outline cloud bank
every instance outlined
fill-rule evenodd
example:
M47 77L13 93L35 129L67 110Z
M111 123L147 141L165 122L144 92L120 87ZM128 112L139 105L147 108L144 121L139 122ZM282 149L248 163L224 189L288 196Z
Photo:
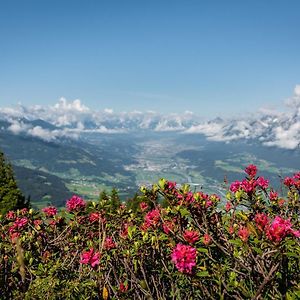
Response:
M244 140L258 142L266 146L290 149L295 149L299 147L300 137L300 85L296 85L292 96L284 101L282 111L266 109L262 108L255 114L246 118L224 119L218 118L208 121L204 121L189 111L178 114L171 113L166 115L151 111L143 112L137 111L116 113L112 108L104 108L98 111L93 110L86 106L78 99L71 101L62 98L55 104L51 106L33 106L29 107L21 106L0 108L0 119L5 120L9 125L6 129L15 134L24 134L40 138L46 141L54 141L64 138L77 138L86 132L94 132L107 134L122 133L138 131L154 131L158 132L173 131L188 134L202 134L210 141L229 142Z

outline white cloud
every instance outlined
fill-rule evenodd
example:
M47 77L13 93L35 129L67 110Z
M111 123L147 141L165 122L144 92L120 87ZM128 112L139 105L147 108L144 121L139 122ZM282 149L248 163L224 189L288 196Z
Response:
M185 129L182 125L178 124L179 125L172 124L168 124L168 121L164 120L164 121L158 123L155 128L154 130L158 132L176 131L181 131Z
M15 134L19 134L23 132L26 132L27 131L29 127L28 125L23 123L24 122L20 122L17 120L13 120L11 124L8 128L8 130Z
M294 89L294 96L296 97L300 97L300 85L296 85Z
M290 109L289 113L278 110L267 108L260 109L257 113L246 118L241 116L236 119L222 119L218 118L210 121L204 121L198 118L191 111L186 111L181 114L176 114L172 113L165 115L152 111L143 112L139 111L125 112L116 113L112 108L106 108L102 111L93 110L82 104L80 100L68 101L64 98L52 106L38 106L26 107L19 105L13 108L0 108L0 116L11 123L8 130L16 134L24 133L41 138L48 141L52 141L62 137L77 137L83 132L113 133L127 132L139 130L170 131L180 131L184 133L197 133L205 135L208 140L228 142L241 139L253 140L258 141L267 146L274 146L289 149L294 149L298 146L300 139L300 85L296 85L294 91L293 96L285 101ZM35 126L26 124L20 120L22 118L33 121L31 120L41 119L55 126L54 130L40 126Z
M114 110L113 112L113 109L109 108L105 108L104 111L104 113L111 114L113 114Z
M293 109L297 108L299 110L296 112L300 113L300 85L296 85L294 89L294 95L286 100L285 103L287 106Z
M274 139L263 143L266 145L269 146L276 146L282 148L290 149L294 149L299 146L300 142L300 122L297 122L286 128L279 126L273 130L275 135Z
M54 108L61 111L77 111L83 113L81 112L86 112L90 110L89 108L82 104L81 105L81 100L77 99L72 102L68 102L66 99L62 97L57 104L54 105Z

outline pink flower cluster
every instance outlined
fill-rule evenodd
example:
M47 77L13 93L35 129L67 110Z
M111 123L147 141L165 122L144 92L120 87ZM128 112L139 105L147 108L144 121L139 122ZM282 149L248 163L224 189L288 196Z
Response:
M19 230L26 226L28 222L28 219L25 217L21 218L17 218L13 224L13 225L9 227L9 233L12 241L14 241L14 239L20 236L20 233L17 231Z
M128 223L124 223L122 226L122 228L119 234L121 235L119 236L125 239L127 238L128 234L128 229L129 225Z
M239 190L242 190L246 192L247 193L253 192L257 186L258 186L264 189L268 188L269 184L269 181L263 177L259 177L255 180L256 179L251 179L249 180L245 179L241 181L237 181L233 182L230 186L230 191L235 193L236 192Z
M249 237L250 233L249 229L247 227L241 226L238 232L238 235L243 242L247 242Z
M66 204L67 208L68 211L70 212L74 211L78 211L82 209L86 206L86 204L84 200L78 196L74 195L68 200Z
M176 182L172 182L170 181L168 182L167 183L167 189L172 190L176 188Z
M189 230L185 230L183 234L183 236L186 242L191 243L189 244L193 244L199 240L199 233L196 231Z
M120 292L125 293L128 289L128 283L126 283L120 282L119 287Z
M56 207L52 206L48 206L50 207L46 207L41 210L46 214L47 217L51 217L56 215L57 214L57 210Z
M144 211L148 209L148 204L144 202L142 202L139 204L141 211Z
M245 172L251 177L249 178L254 178L256 176L257 172L257 167L255 165L251 164L249 165L245 168Z
M110 236L106 237L105 241L104 242L104 247L106 250L110 250L111 249L116 248L116 244L113 240L112 237L108 237Z
M145 215L144 219L144 223L142 227L146 230L152 226L154 226L158 224L160 220L160 210L157 208L150 211Z
M91 212L89 216L89 219L90 223L95 223L95 222L99 223L99 221L102 223L106 223L106 218L102 216L103 215L99 212Z
M242 190L248 193L250 193L254 191L257 186L258 186L263 189L267 189L269 185L269 181L263 177L259 177L255 179L255 177L257 173L257 168L255 165L251 164L245 168L245 172L249 175L249 178L241 181L237 181L233 182L230 186L230 191L235 193L239 190Z
M83 264L89 264L94 268L95 266L100 264L100 257L101 257L99 252L95 252L93 248L92 248L88 251L86 251L82 253L80 263Z
M230 210L232 207L232 203L229 201L227 201L225 207L226 212L230 211Z
M270 224L270 221L268 217L265 213L257 213L254 219L256 223L257 228L261 231L263 232L264 231L268 239L272 241L277 243L279 242L288 235L291 234L297 237L300 237L300 231L299 231L292 229L292 225L290 221L291 220L286 220L279 216L276 216L272 222Z
M209 245L210 244L212 240L211 236L207 233L205 233L203 237L203 242L205 245Z
M16 218L16 215L14 211L8 211L6 215L6 218L10 220L12 220Z
M174 249L171 255L172 262L173 262L178 270L183 273L191 273L194 266L196 266L196 260L197 256L196 249L188 245L183 245L185 244L178 243Z
M270 192L269 196L271 201L274 201L278 199L278 193L274 191L270 191Z
M289 234L292 234L297 237L300 237L300 231L293 230L292 227L290 220L285 220L279 216L276 216L273 221L270 225L266 227L266 235L271 241L275 242L279 242Z
M257 213L255 216L254 220L255 220L257 228L261 231L264 231L269 222L269 220L268 216L264 213Z
M170 232L174 230L175 224L175 223L169 220L165 220L167 221L164 221L163 225L162 225L164 233L169 234Z
M12 231L23 228L28 222L28 220L25 216L24 218L17 218L14 223L10 228L9 231Z
M297 173L295 173L293 177L287 177L285 178L283 183L288 187L290 187L294 185L298 190L300 187L300 172Z

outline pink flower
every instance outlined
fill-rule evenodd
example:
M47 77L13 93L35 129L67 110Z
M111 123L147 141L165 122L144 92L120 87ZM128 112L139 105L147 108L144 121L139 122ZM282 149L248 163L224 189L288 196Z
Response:
M123 239L127 238L128 234L128 230L129 224L125 223L124 223L122 227L122 230L120 232L120 237L125 238Z
M50 226L52 227L56 226L57 222L56 220L52 219L49 223Z
M189 230L185 230L185 233L184 231L183 236L186 242L193 244L199 240L199 233L196 231Z
M193 192L192 194L192 192L188 192L185 196L185 202L189 204L190 203L194 202Z
M90 212L89 219L89 221L92 223L101 221L99 222L104 223L106 222L106 218L104 216L103 218L100 212L92 212L91 214Z
M296 173L295 173L293 177L296 179L300 179L300 172Z
M205 245L209 245L210 244L212 240L210 235L206 233L205 233L203 237L203 242Z
M226 206L225 204L225 209L227 213L232 207L232 205L230 201L227 201Z
M38 227L42 224L42 220L37 219L33 221L35 228L40 228Z
M162 225L164 233L169 234L171 230L172 232L173 230L175 225L172 221L166 220L168 221L164 221L163 225Z
M284 179L284 183L283 181L284 185L286 185L288 187L292 186L294 183L294 182L293 178L289 177L287 177Z
M300 236L300 230L295 230L291 229L291 232L294 236L299 238Z
M12 242L14 243L16 240L16 239L20 237L20 233L18 232L12 232L10 236Z
M183 195L177 192L176 191L176 196L179 201L180 199L180 203L181 203L183 199Z
M210 200L207 200L205 203L205 208L208 208L212 206L213 204L214 203Z
M230 187L230 191L234 193L238 191L239 190L241 186L241 182L239 181L234 181L236 182L231 183Z
M233 226L229 226L228 231L230 235L231 233L231 235L235 232L235 228Z
M271 201L275 201L278 197L278 193L274 191L270 191L270 192L269 196Z
M86 204L84 200L78 196L75 195L67 201L66 205L69 212L75 211L79 211L80 210L86 206Z
M41 210L47 215L45 216L51 217L56 215L57 213L57 209L53 206L48 206L50 207L46 207Z
M122 282L120 282L119 287L120 292L124 293L125 292L128 290L128 284L126 284Z
M93 248L89 249L91 250L82 253L80 263L83 264L89 264L94 268L95 266L100 264L100 254L99 252L95 252Z
M23 227L28 223L28 219L25 217L23 218L17 218L14 224L18 229Z
M160 210L158 209L154 209L150 211L145 215L145 225L148 226L148 227L157 225L157 224L160 220Z
M270 240L274 242L279 242L284 238L290 233L297 237L299 237L300 236L300 232L292 229L292 225L290 221L291 220L285 220L279 216L276 216L273 221L266 229L266 235L269 239Z
M173 250L172 254L171 255L172 261L175 265L178 270L183 273L191 273L194 266L196 266L196 260L197 256L196 249L188 245L184 245L180 243L176 245L176 246Z
M255 165L251 164L249 165L245 168L245 172L252 178L256 176L257 171L257 167Z
M198 192L196 193L198 194L196 194L199 199L202 200L208 200L209 196L209 195L204 193L200 191Z
M116 245L112 238L113 237L108 237L110 236L106 237L104 244L104 248L108 250L115 248L116 248Z
M170 180L167 184L167 188L170 189L174 189L176 186L176 182L171 182Z
M23 218L17 218L14 223L10 226L8 230L11 236L14 235L18 237L19 236L16 232L17 230L22 228L28 223L28 219L25 217Z
M20 211L21 216L22 215L26 215L28 213L28 209L26 208L22 208Z
M256 181L257 185L264 189L268 188L269 183L268 179L267 181L264 177L258 177Z
M300 187L300 180L298 179L294 181L294 184L297 189L299 189Z
M264 213L257 213L255 216L254 220L255 220L257 226L260 231L264 231L265 228L269 222L268 216Z
M247 227L243 227L241 226L238 232L238 235L243 242L247 242L249 237L250 233Z
M16 215L14 211L8 211L6 215L6 218L10 220L17 218L16 217Z
M141 202L139 206L140 206L141 211L143 211L147 210L148 206L148 204L144 202Z
M254 191L256 185L256 181L252 180L248 181L249 180L244 179L241 184L242 189L247 193L250 193Z

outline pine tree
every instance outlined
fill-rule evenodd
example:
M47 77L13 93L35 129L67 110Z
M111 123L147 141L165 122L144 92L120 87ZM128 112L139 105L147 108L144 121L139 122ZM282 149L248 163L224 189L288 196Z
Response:
M116 188L113 188L110 195L110 201L111 211L114 212L120 207L121 203L120 198L118 194L118 192Z
M107 194L106 190L104 190L102 191L101 192L99 196L99 201L105 200L106 202L109 198Z
M5 214L8 210L18 209L31 206L28 199L27 202L25 198L22 194L20 190L17 185L14 175L12 165L6 161L4 154L0 151L0 214Z

